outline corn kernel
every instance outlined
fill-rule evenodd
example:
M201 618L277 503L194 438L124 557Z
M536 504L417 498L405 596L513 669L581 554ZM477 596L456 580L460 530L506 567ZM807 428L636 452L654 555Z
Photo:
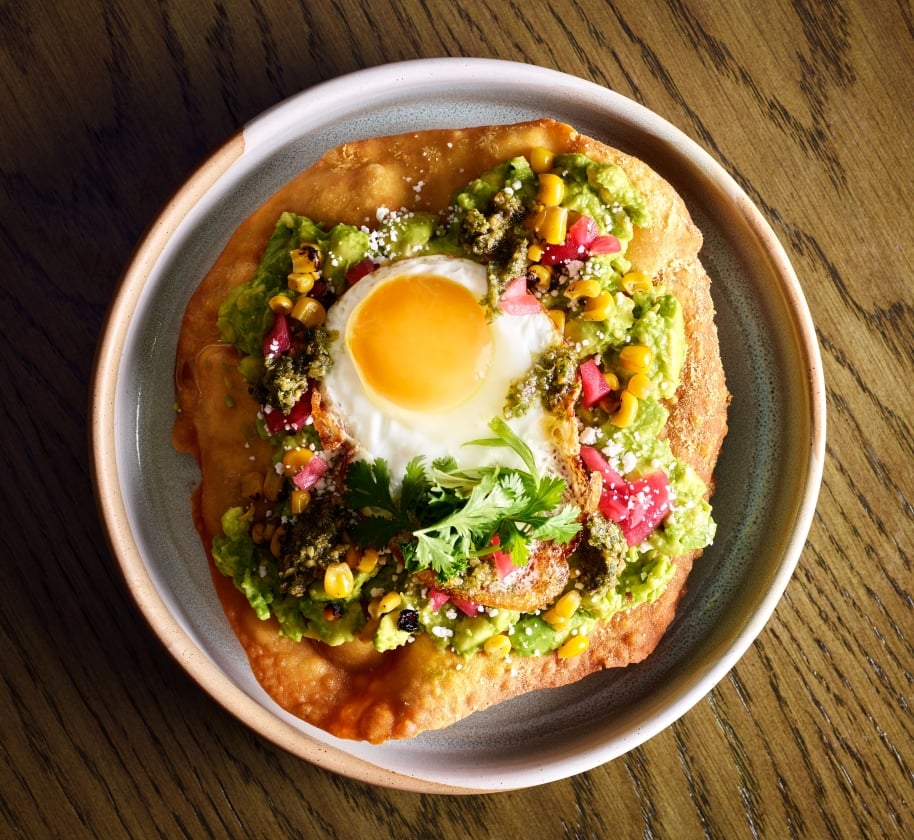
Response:
M285 452L282 458L283 473L288 476L294 476L304 467L308 464L312 458L314 453L310 450L306 448L295 448Z
M278 559L282 553L282 541L285 535L285 528L281 526L276 528L270 538L270 551L273 556Z
M529 274L534 278L537 289L544 292L548 290L552 277L552 269L547 266L536 264L530 267Z
M649 292L652 288L652 279L642 272L632 271L625 274L621 280L621 284L624 291L631 295L637 292Z
M352 593L354 586L354 580L352 570L346 562L336 562L326 567L324 579L324 590L329 597L335 599L345 599Z
M541 615L543 620L555 630L560 632L568 626L569 618L558 614L554 606Z
M274 313L288 314L292 311L293 304L292 300L285 294L277 294L269 299L268 303L269 307Z
M376 549L368 548L363 551L355 567L359 572L367 574L371 573L376 568L379 561L379 555Z
M311 495L309 491L300 489L295 489L290 494L289 500L290 502L290 511L292 515L298 515L304 512L310 503Z
M544 217L542 223L537 229L540 236L549 244L564 244L567 235L568 213L567 209L559 206L546 206L544 212Z
M277 501L281 494L284 482L283 473L277 473L275 469L270 468L266 472L263 483L263 492L264 498L270 501Z
M620 397L620 405L618 409L611 419L613 424L619 428L625 428L631 425L635 418L638 408L638 399L631 392L626 389L621 392Z
M617 375L612 371L603 372L603 377L612 391L618 391L620 387L620 381Z
M351 569L357 569L362 559L362 552L356 545L350 545L347 549L344 560Z
M620 363L623 368L633 373L646 373L650 367L653 360L653 352L650 347L643 345L629 345L620 350Z
M589 639L585 636L580 634L571 637L558 649L557 653L558 657L563 659L572 658L580 655L588 649L589 645Z
M566 619L570 619L580 606L581 600L581 594L576 590L572 589L567 592L558 600L553 608L558 615Z
M541 259L544 253L542 246L537 243L533 243L528 246L527 253L527 257L530 262L537 263Z
M538 183L539 188L536 197L536 201L540 202L548 207L560 205L564 197L565 191L565 184L562 178L558 175L550 173L539 174Z
M547 314L553 322L556 328L560 332L564 332L566 317L564 310L558 309L547 310Z
M250 534L252 542L256 545L260 545L268 541L269 537L273 534L267 535L266 532L266 523L262 521L256 521L251 525Z
M486 639L482 646L485 653L493 657L502 658L506 657L511 652L511 640L504 634L497 634Z
M578 280L570 284L565 292L565 296L572 300L576 300L580 298L593 298L600 294L602 290L600 283L596 279L590 278L591 279Z
M287 285L291 290L300 294L308 294L313 288L317 278L316 274L309 272L297 272L295 273L290 273L287 278Z
M611 294L607 292L602 292L588 300L580 317L586 321L606 321L616 305Z
M639 399L644 399L652 393L654 388L654 384L650 378L644 373L635 373L629 380L626 387L629 392Z
M378 603L378 615L385 615L391 612L401 604L402 598L398 592L392 591L383 596Z
M303 245L289 252L292 263L292 273L316 273L320 268L320 251L318 246L309 243Z
M290 315L307 327L313 327L322 325L326 319L326 311L323 305L315 299L310 297L304 296L296 300L291 311Z
M538 174L547 172L552 168L554 155L552 151L542 146L538 146L531 150L529 161L530 165L534 172Z

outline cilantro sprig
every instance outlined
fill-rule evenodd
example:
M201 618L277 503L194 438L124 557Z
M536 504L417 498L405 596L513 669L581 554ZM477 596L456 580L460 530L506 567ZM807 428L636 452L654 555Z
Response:
M410 572L432 569L442 582L463 572L473 557L482 557L496 550L508 553L515 565L526 565L532 540L567 543L580 531L578 507L561 503L567 482L557 476L540 476L531 450L502 419L496 418L489 424L495 436L471 441L466 445L506 447L517 453L526 469L498 465L461 469L453 458L436 459L428 469L420 456L409 461L396 497L392 491L392 474L385 459L353 462L348 470L346 504L363 515L352 528L352 535L359 544L380 548L397 539Z

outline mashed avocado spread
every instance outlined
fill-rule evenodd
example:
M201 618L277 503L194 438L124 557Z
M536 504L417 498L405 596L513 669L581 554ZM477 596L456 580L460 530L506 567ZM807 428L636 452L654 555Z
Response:
M294 213L282 213L253 278L232 291L219 310L218 325L224 340L238 348L240 368L261 408L258 432L274 443L274 467L246 505L226 510L212 552L218 571L231 578L260 618L276 617L281 633L296 641L306 637L336 644L362 638L384 651L406 644L420 632L464 655L481 651L533 655L559 650L611 615L660 596L673 574L675 557L711 544L715 530L704 484L659 435L668 417L663 401L675 395L685 352L684 325L679 301L653 279L642 274L624 256L635 228L652 223L643 201L621 168L576 155L544 156L538 153L509 160L466 184L443 215L381 210L374 230L341 224L327 228ZM558 503L565 483L519 470L507 478L550 501L490 530L486 549L471 551L456 566L438 558L431 543L424 558L410 533L433 521L436 503L456 522L470 499L485 498L505 476L482 476L473 487L452 488L459 464L436 461L433 481L417 462L401 484L391 484L382 462L351 468L344 493L320 493L330 475L310 475L322 443L308 415L309 395L330 365L322 313L366 272L392 261L431 253L467 257L486 264L490 317L501 317L507 290L518 276L564 332L566 345L545 354L510 390L505 412L525 412L537 398L551 411L574 400L582 446L595 453L588 467L601 470L613 491L584 525L573 521L576 510ZM440 582L467 575L507 554L516 567L525 557L524 535L536 530L539 538L574 543L567 587L550 608L529 613L484 607L446 595L414 572L429 568ZM359 513L370 507L382 510L366 526ZM523 447L503 436L498 445Z

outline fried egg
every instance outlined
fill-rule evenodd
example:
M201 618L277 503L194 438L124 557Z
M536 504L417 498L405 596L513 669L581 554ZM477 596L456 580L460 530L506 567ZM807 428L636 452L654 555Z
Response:
M357 459L386 459L395 479L401 477L409 460L420 454L428 463L441 456L452 456L462 468L498 464L522 467L514 452L500 447L465 445L471 440L491 437L490 420L504 416L507 395L513 382L525 374L545 350L563 338L546 312L489 316L483 302L487 292L486 267L471 260L446 256L425 256L385 264L359 280L329 309L326 325L331 334L332 369L321 384L322 402L352 441ZM567 430L556 431L558 420L536 404L521 416L506 421L531 449L541 472L563 473L560 440L567 439Z

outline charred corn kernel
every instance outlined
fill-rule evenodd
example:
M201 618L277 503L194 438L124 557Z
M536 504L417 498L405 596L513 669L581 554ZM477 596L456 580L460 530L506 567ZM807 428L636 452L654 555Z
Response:
M537 263L541 259L544 253L542 246L537 243L532 243L527 250L527 257L530 262Z
M299 272L297 273L290 273L287 278L287 285L291 290L300 294L308 294L314 287L317 277L316 273L308 272Z
M351 595L354 585L354 580L352 570L346 562L336 562L326 567L323 584L325 592L332 599L344 599Z
M629 380L626 386L627 390L639 399L643 399L650 395L654 388L654 384L648 376L644 373L635 373Z
M326 311L323 305L315 299L310 297L305 296L297 299L294 304L290 314L294 318L307 327L314 327L322 325L326 319Z
M372 548L368 548L361 552L359 559L355 566L357 571L367 574L372 572L377 566L379 559L378 551Z
M544 223L546 218L546 208L541 204L534 204L525 219L525 224L538 234ZM529 257L529 249L528 254Z
M613 425L619 428L625 428L631 425L635 418L638 408L638 399L631 392L626 389L621 392L620 397L620 404L618 409L612 417L612 421Z
M651 278L643 272L636 271L632 271L625 274L621 280L621 285L624 291L631 295L637 292L649 292L652 288L652 283Z
M549 171L553 166L554 155L552 151L542 146L538 146L531 150L529 161L531 167L535 173L540 174Z
M278 559L282 553L282 543L285 533L285 528L281 526L276 528L270 538L270 551L273 556Z
M311 495L309 491L300 489L296 489L291 492L289 497L290 507L290 511L292 515L298 515L304 512L310 503Z
M502 658L506 657L511 652L511 640L504 634L497 634L486 639L482 646L485 653L493 657Z
M251 525L250 534L252 542L256 545L264 544L269 538L266 534L266 523L262 521L256 521Z
M569 619L558 614L554 606L541 615L543 619L554 630L559 631L563 630L568 626Z
M600 294L602 290L600 284L596 279L591 278L589 279L579 280L575 281L568 286L565 292L565 296L572 300L576 300L580 298L593 298Z
M283 472L289 476L294 476L311 460L314 454L311 450L304 448L295 448L285 452L282 458Z
M255 499L261 496L263 491L264 478L263 475L257 472L253 472L245 474L242 479L241 486L242 492L245 497L251 499Z
M263 494L266 499L270 501L277 501L282 493L284 481L283 473L271 468L266 471L263 482Z
M559 206L546 206L544 212L544 217L542 223L537 229L540 236L549 244L564 244L567 235L568 213L567 209Z
M276 313L287 314L291 312L293 305L291 298L284 294L277 294L269 299L268 303L270 310Z
M559 332L564 332L566 317L564 310L558 309L547 310L547 314L553 322Z
M565 593L556 603L553 608L558 615L566 619L570 619L580 606L581 600L580 592L573 589Z
M603 321L607 320L613 311L615 304L614 300L611 294L607 292L602 292L587 300L584 309L579 317L586 321Z
M391 612L399 606L402 602L402 598L398 592L389 592L380 598L378 605L378 615L385 615Z
M620 350L620 363L623 368L633 373L646 373L650 366L653 360L653 352L650 347L643 345L629 345Z
M357 568L362 559L362 552L356 545L350 545L345 554L345 562L353 569Z
M325 606L322 611L323 616L326 621L330 622L338 620L343 617L344 611L342 605L336 603L332 603Z
M560 659L572 658L582 654L589 648L589 640L587 636L579 634L571 637L558 649L557 654Z
M316 273L320 268L320 250L316 245L307 243L289 252L292 263L292 273Z
M565 195L565 184L562 178L558 175L547 172L539 175L538 180L538 192L535 200L547 206L547 207L560 205Z
M552 269L548 266L536 264L530 267L529 273L534 279L537 289L544 292L549 288L552 278Z

